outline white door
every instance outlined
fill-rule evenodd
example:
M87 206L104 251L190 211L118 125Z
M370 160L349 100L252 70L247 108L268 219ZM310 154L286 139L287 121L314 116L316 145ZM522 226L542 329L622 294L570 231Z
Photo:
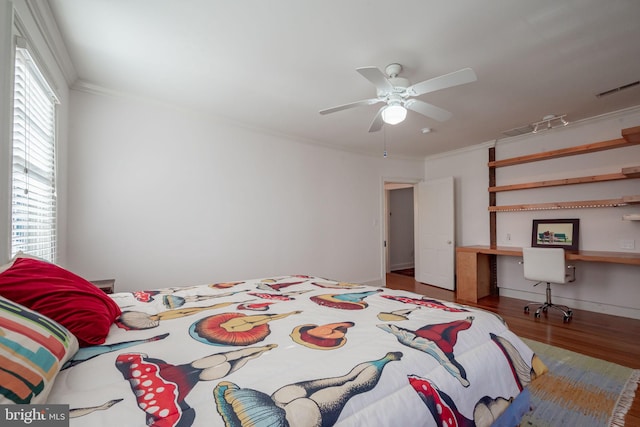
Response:
M455 253L454 236L454 180L452 176L440 179L418 183L418 199L416 220L417 238L415 243L416 247L416 280L420 282L451 290L454 290L455 283L454 278Z

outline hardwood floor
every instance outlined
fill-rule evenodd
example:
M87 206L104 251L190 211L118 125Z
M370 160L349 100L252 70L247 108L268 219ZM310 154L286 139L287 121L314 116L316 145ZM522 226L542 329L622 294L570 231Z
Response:
M510 329L519 336L546 343L636 369L640 369L640 320L602 314L574 309L572 321L564 323L560 312L552 311L546 319L544 315L539 319L535 319L533 313L526 315L522 307L529 301L497 296L490 296L481 299L477 304L470 304L499 314L507 323ZM387 288L407 290L434 298L451 301L455 301L455 292L427 285L416 281L411 277L391 273L386 276ZM625 419L627 426L640 426L640 390L637 390L633 404Z

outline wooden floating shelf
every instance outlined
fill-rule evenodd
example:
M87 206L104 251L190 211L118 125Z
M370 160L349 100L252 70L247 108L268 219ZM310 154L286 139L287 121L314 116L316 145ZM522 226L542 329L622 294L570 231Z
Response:
M629 178L640 178L640 166L636 166L632 167L627 167L622 169L622 174L623 174Z
M621 133L622 137L628 141L632 143L640 143L640 126L635 126L637 127L627 128L622 130Z
M624 196L622 199L625 203L630 205L635 204L639 204L640 202L640 195L636 195L634 196Z
M539 161L595 152L640 144L640 126L636 127L621 130L622 138L594 143L586 144L579 146L549 151L545 152L488 162L488 166L496 168Z
M499 186L489 187L489 192L497 192L528 189L576 184L600 182L629 179L640 178L640 166L623 168L620 173L615 173L580 177L541 181Z
M501 167L521 164L570 156L590 153L639 144L640 144L640 138L635 142L630 142L623 138L617 139L579 146L539 153L523 156L494 161L488 163L489 167Z
M640 204L640 195L636 196L627 196L616 199L593 200L585 201L558 202L527 204L496 206L489 206L488 209L491 212L528 211L539 210L544 210L582 208L593 208L616 207L631 205L636 204Z

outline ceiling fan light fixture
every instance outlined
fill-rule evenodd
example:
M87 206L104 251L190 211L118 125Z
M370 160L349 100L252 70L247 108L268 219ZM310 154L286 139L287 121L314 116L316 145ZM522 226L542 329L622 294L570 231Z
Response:
M407 110L402 105L396 104L391 104L386 107L382 112L382 118L384 122L388 124L393 125L400 123L405 120L407 114Z

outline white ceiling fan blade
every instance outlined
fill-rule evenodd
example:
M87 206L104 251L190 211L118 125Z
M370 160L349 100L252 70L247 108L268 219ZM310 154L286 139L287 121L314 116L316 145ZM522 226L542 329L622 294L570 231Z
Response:
M362 106L366 106L375 104L382 101L381 99L377 98L371 98L373 99L362 100L329 108L318 111L322 115L328 114L347 109Z
M371 124L368 132L376 132L380 130L384 124L384 122L382 118L382 112L386 107L386 105L379 109Z
M441 122L448 120L452 117L452 113L446 110L440 108L433 105L420 100L410 99L405 101L404 105L406 108Z
M378 92L385 93L393 91L393 85L389 81L384 73L376 67L371 66L358 68L355 70L358 72L375 86Z
M465 68L460 70L424 81L413 85L407 88L406 92L411 96L417 96L447 88L472 82L476 81L477 77L474 71L470 68Z

